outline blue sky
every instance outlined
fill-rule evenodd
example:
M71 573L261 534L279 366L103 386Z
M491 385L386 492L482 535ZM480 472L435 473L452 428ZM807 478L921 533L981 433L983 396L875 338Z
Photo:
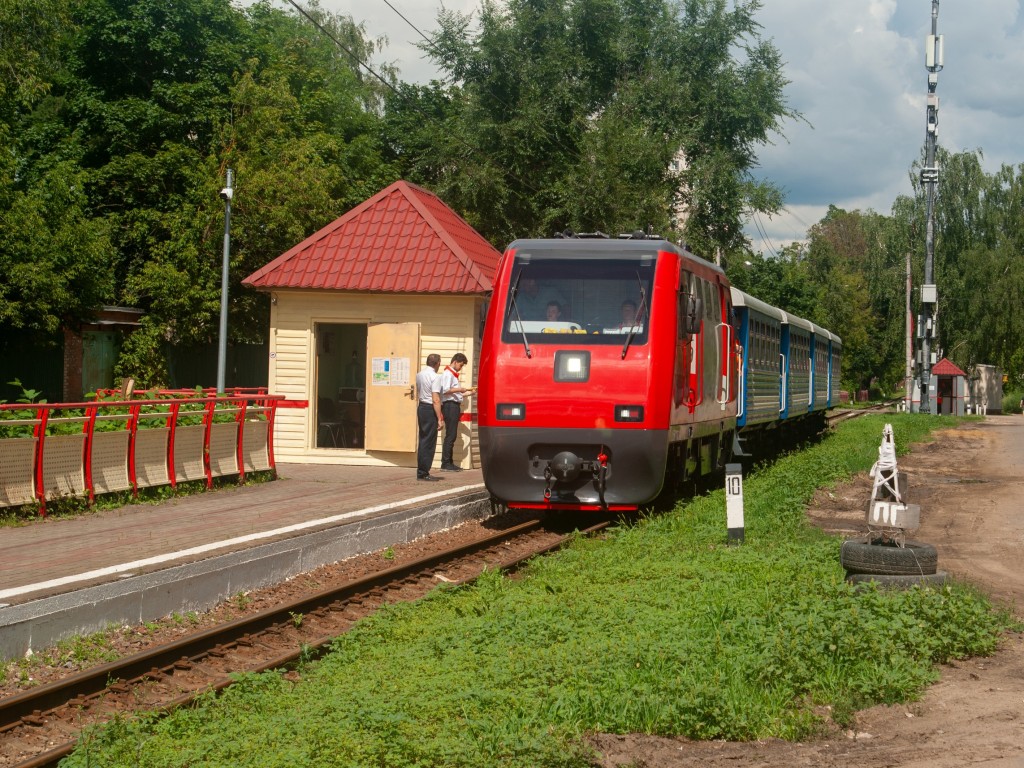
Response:
M765 37L773 39L785 62L787 103L802 114L805 120L789 122L771 145L761 148L757 175L773 181L786 191L786 211L770 219L762 216L745 228L755 250L769 255L791 241L803 239L808 228L822 218L829 205L888 213L897 195L911 193L909 170L924 148L927 75L924 65L924 44L931 27L932 0L766 0L757 15ZM1003 164L1024 164L1024 23L1021 0L942 0L939 5L938 30L945 38L945 67L939 74L939 145L950 152L983 149L985 170L993 172ZM387 37L388 45L377 61L390 61L399 68L401 80L426 83L435 73L414 44L420 35L382 0L320 0L323 7L362 22L369 37ZM434 29L439 0L389 0L390 4L424 33ZM479 6L478 0L445 0L446 8L468 12Z

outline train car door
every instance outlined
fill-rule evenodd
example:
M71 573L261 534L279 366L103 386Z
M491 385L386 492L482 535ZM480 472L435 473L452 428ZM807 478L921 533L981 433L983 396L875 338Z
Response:
M685 315L690 307L691 297L695 298L693 292L693 277L691 273L681 269L678 292L678 312L675 367L674 374L674 408L687 407L692 411L692 404L695 400L694 392L695 378L694 360L700 333L688 333Z
M416 416L415 375L419 368L420 323L398 323L394 324L372 324L368 326L367 340L366 393L366 420L365 447L367 451L416 452L418 430Z
M702 335L704 350L704 365L701 374L701 381L702 392L707 393L714 397L715 403L720 403L720 389L723 354L722 343L722 308L717 284L701 278L705 313L705 323ZM704 418L715 418L710 407Z
M791 339L788 321L784 321L781 327L777 330L779 343L778 348L780 389L779 412L782 418L786 418L789 404L790 370L789 360L791 355L790 343Z
M717 281L713 286L717 295L716 299L720 306L719 321L716 330L719 347L719 380L716 400L723 411L736 399L737 372L739 365L736 328L733 324L732 305L728 288Z

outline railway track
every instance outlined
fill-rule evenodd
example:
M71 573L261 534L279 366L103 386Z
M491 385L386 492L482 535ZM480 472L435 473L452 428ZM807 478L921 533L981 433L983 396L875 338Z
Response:
M0 700L0 768L41 768L55 765L73 750L84 727L105 722L115 716L144 711L168 711L190 704L199 694L228 687L235 673L288 668L325 651L333 639L386 603L416 600L441 583L466 584L488 568L514 571L529 559L561 547L572 534L547 528L542 520L535 519L473 542L367 576L189 636ZM581 532L591 535L611 524L603 520Z
M884 412L894 408L898 401L894 400L873 405L864 408L850 409L834 409L826 415L826 423L828 428L831 429L844 421L848 420L872 413Z

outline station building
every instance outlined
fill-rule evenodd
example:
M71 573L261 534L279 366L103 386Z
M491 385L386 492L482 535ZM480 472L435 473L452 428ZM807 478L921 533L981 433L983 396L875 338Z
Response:
M415 467L418 432L416 415L415 376L431 352L440 354L443 366L459 351L471 360L461 377L470 386L476 378L482 323L501 253L429 190L398 180L246 278L242 283L271 295L268 391L309 403L306 409L280 409L274 434L275 455L282 462ZM477 465L475 405L469 397L463 413L454 459L464 469Z

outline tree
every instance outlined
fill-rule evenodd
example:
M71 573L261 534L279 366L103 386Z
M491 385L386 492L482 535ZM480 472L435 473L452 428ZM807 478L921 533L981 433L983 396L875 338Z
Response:
M1016 379L1024 374L1023 359L1024 319L1014 310L1024 298L1024 269L1019 256L1024 246L1024 215L1020 209L1024 198L1024 167L1003 166L992 175L983 171L980 151L942 155L943 173L936 209L935 277L938 288L940 348L954 352L956 361L968 368L977 363L996 364Z
M116 371L150 386L167 382L163 344L201 344L213 341L218 327L224 207L217 194L229 165L236 172L237 192L233 206L229 334L236 341L259 340L265 333L268 311L266 298L240 286L241 279L391 180L379 150L380 85L362 79L349 55L307 20L272 8L267 1L239 10L227 0L84 0L74 11L75 27L67 53L68 73L55 87L54 127L74 141L84 215L101 217L109 237L109 300L144 308L143 328L126 341ZM352 22L323 13L314 5L310 11L323 28L363 59L374 46ZM60 151L56 141L39 142L39 157Z
M44 342L64 325L76 326L113 294L106 223L91 214L85 187L86 178L76 163L81 149L54 120L58 100L50 94L64 75L63 61L69 34L74 30L65 0L43 0L33 3L0 0L0 215L0 326L31 334Z
M781 63L773 44L760 38L754 16L760 2L738 2L729 10L721 0L692 0L634 3L623 0L513 0L505 5L486 0L481 7L478 30L471 30L468 16L442 11L439 30L426 49L446 74L446 80L421 89L406 89L388 104L389 130L404 174L431 187L462 212L491 242L502 243L521 235L549 235L559 230L623 232L651 225L664 235L684 236L674 214L680 205L689 211L685 237L700 249L733 248L743 242L740 224L743 213L751 209L774 212L782 198L771 185L755 183L750 174L757 146L780 128L782 119L795 116L783 101ZM409 148L432 147L434 157L427 163ZM671 167L683 155L686 163Z
M767 258L761 255L750 255L743 260L733 259L728 261L726 270L732 284L739 289L785 311L818 322L818 287L811 282L804 249L795 244L783 249L778 258Z
M88 217L82 174L72 163L62 162L47 170L36 182L19 189L11 172L12 162L0 162L0 275L0 324L22 332L30 332L43 339L56 333L64 325L74 327L87 318L113 293L113 281L109 261L110 251L105 221Z
M63 37L70 23L67 0L36 0L32 2L21 0L0 0L0 120L9 125L19 109L33 106L50 90L53 72L61 67Z
M810 318L825 327L836 330L843 342L842 379L853 389L865 389L885 368L884 348L880 341L879 317L872 311L868 253L872 245L871 231L876 224L876 214L850 213L831 205L826 216L810 229L806 256L811 280L817 287L817 317Z

